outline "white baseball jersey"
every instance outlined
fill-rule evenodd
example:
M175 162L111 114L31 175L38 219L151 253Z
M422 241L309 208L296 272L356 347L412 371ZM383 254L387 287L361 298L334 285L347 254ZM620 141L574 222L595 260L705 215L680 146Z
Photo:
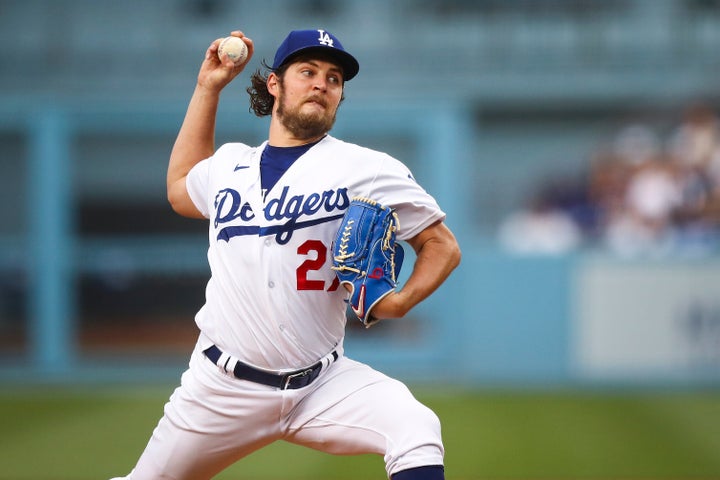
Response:
M212 273L206 291L206 302L196 315L196 322L202 332L200 343L202 348L215 344L222 350L249 364L272 370L296 369L316 362L335 348L341 348L345 330L346 292L340 287L331 266L331 245L344 212L353 196L364 196L397 209L400 222L399 240L412 238L425 228L445 217L435 200L414 180L408 168L391 156L327 136L293 163L268 193L261 191L260 158L267 142L257 147L236 143L225 144L211 157L196 165L187 176L187 191L198 210L210 220L208 258Z

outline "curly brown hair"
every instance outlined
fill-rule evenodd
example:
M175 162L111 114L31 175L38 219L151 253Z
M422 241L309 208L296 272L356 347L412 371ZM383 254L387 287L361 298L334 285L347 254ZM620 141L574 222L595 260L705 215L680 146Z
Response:
M274 70L263 59L262 64L263 69L257 69L251 76L251 85L246 90L250 96L250 106L249 110L259 117L271 115L275 100L275 97L270 94L267 89L267 81L269 74ZM287 68L288 63L279 67L275 72L278 76L281 82L284 73Z
M267 91L267 80L271 72L275 73L278 77L281 87L285 72L291 63L304 57L297 57L292 61L288 61L276 69L270 67L264 59L261 63L262 68L256 70L251 76L251 84L246 90L250 97L250 104L249 111L253 112L257 117L262 117L271 115L276 98ZM345 99L343 88L343 94L341 98L340 103ZM323 59L326 55L319 55ZM316 53L313 57L319 57Z

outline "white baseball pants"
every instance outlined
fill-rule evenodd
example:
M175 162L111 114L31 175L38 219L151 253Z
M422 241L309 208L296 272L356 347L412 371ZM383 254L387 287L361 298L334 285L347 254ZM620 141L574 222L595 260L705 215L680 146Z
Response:
M232 377L207 359L197 347L191 357L189 369L182 375L181 384L171 396L144 452L126 480L189 479L195 480L210 479L227 467L256 450L280 439L329 453L346 455L372 453L383 455L388 477L397 472L422 466L443 464L443 449L439 420L433 412L416 400L405 385L361 363L342 356L328 368L309 386L294 390L281 390Z

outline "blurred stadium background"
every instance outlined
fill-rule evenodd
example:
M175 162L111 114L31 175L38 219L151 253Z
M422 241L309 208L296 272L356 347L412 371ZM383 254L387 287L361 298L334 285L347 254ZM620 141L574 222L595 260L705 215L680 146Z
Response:
M458 427L472 433L488 426L487 405L522 403L529 391L542 393L513 414L489 409L508 421L533 417L555 392L577 392L582 406L588 393L605 396L629 416L653 410L662 427L644 434L695 444L696 457L672 448L652 450L635 470L606 456L605 468L545 469L532 448L498 453L496 447L531 437L527 424L493 424L506 440L452 440L477 463L461 471L467 477L720 478L720 129L720 1L716 0L213 0L100 1L0 0L0 186L5 200L0 205L0 392L0 418L10 434L35 429L26 443L0 438L0 466L23 451L34 451L46 424L29 418L76 418L48 399L60 391L78 413L86 411L81 399L102 387L101 399L132 392L137 384L174 385L197 334L192 317L202 303L207 274L205 224L175 217L165 201L165 165L208 43L239 27L256 42L256 54L248 69L260 67L291 28L327 28L360 60L361 74L348 85L334 135L385 151L408 163L421 183L439 199L463 248L463 264L439 292L414 311L409 321L384 323L368 331L350 323L347 354L422 388L430 403L451 397L446 390L470 397ZM232 140L262 141L268 125L248 112L245 74L222 94L217 144ZM0 478L91 478L24 462ZM150 422L132 433L133 448L142 449L169 389L152 396ZM552 425L573 422L562 394ZM617 395L638 395L651 403L624 404ZM665 465L673 457L684 458L686 468ZM93 424L109 422L113 404ZM493 445L498 456L473 456ZM599 409L587 418L610 419ZM668 394L687 398L687 403L666 399ZM516 392L498 401L496 391ZM665 420L683 428L663 430ZM550 443L540 435L533 449Z

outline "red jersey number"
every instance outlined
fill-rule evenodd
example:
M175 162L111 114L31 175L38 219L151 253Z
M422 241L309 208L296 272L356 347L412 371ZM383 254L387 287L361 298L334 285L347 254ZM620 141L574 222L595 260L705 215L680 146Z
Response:
M323 268L327 260L327 248L320 240L308 240L298 247L297 251L298 255L308 257L296 270L297 290L325 290L326 282L322 280L308 278L310 272L318 271ZM335 291L339 285L339 281L336 276L326 291Z

